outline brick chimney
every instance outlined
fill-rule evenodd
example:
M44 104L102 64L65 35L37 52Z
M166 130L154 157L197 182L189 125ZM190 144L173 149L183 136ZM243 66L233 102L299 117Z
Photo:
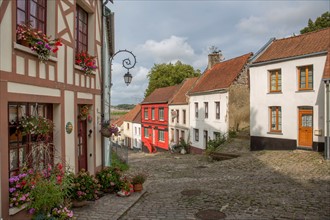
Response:
M215 64L220 62L221 60L220 53L218 52L212 52L214 53L210 53L208 56L208 69L211 69Z

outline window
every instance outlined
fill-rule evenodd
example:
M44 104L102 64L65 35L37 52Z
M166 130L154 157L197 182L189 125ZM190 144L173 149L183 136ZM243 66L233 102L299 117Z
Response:
M281 90L281 70L279 69L275 70L270 71L270 92L280 92Z
M312 65L308 66L298 67L298 71L299 77L298 75L299 83L299 90L309 90L313 89L313 66Z
M216 119L220 119L220 102L215 102L216 112Z
M179 110L176 110L177 118L177 123L179 123Z
M152 115L152 120L155 120L155 110L156 109L152 108L152 113L151 111Z
M159 108L159 120L164 120L164 108Z
M270 110L270 131L273 132L281 132L282 128L281 129L282 123L281 125L282 120L281 111L281 107L275 106L269 108Z
M158 140L161 141L165 141L164 134L165 132L161 130L159 130L158 135L159 133Z
M172 123L174 123L175 115L176 114L175 110L171 110L171 119Z
M8 112L9 116L8 125L9 157L9 168L10 176L15 175L21 170L25 163L27 158L26 157L30 154L34 147L33 142L37 142L37 136L32 134L28 135L23 135L17 128L22 117L34 115L38 115L52 120L52 104L38 104L37 109L35 104L25 103L8 103ZM52 142L52 134L50 137L50 142ZM39 164L42 166L44 164ZM45 158L45 155L42 157Z
M185 137L185 131L183 130L181 130L181 138L184 139Z
M208 118L208 102L204 102L205 116L205 118Z
M28 1L24 0L21 0L17 1L17 24L24 24L30 21L31 26L41 31L46 34L46 15L47 17L46 9L46 5L47 1L45 0L30 0Z
M141 128L139 126L138 131L138 135L141 135Z
M186 110L182 110L183 114L183 124L186 124Z
M76 10L75 34L76 52L87 51L88 49L88 13L82 9L79 5L77 5Z
M127 129L129 129L129 123L127 123Z
M137 147L137 139L135 137L134 142L134 146Z
M147 138L149 137L148 130L148 128L144 128L144 137Z
M214 132L213 135L213 139L216 140L220 139L220 132Z
M134 128L135 132L135 135L137 135L137 127Z
M193 103L195 104L195 118L198 118L198 103L197 102Z
M200 141L199 140L199 129L194 129L194 137L196 142Z
M147 121L148 119L148 108L144 108L144 117Z

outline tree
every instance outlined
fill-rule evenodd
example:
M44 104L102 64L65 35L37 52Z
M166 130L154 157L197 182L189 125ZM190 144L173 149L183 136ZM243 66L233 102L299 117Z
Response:
M200 74L200 70L196 70L191 66L186 64L182 64L179 60L174 65L170 63L168 64L162 63L164 64L155 64L149 72L147 76L149 80L148 88L146 89L145 93L145 97L146 97L152 93L155 89L174 85L181 83L184 79L199 76Z
M326 12L321 15L321 16L316 18L315 22L313 22L310 18L308 21L308 26L300 30L301 35L302 34L318 30L325 28L330 27L330 12Z

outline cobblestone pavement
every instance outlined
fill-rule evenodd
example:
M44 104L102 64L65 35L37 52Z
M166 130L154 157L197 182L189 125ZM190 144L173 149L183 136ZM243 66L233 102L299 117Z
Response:
M241 157L229 160L212 162L202 155L185 155L165 153L148 154L129 152L130 172L142 171L148 173L148 180L145 184L145 191L136 197L120 198L114 196L110 202L107 196L95 202L89 208L78 210L78 219L135 219L139 220L150 219L169 219L173 220L182 219L197 219L196 213L203 210L216 210L225 213L227 219L330 219L330 161L324 161L322 155L316 152L296 150L297 151L269 151L247 152L242 153ZM188 195L182 192L186 190L194 190L195 194Z

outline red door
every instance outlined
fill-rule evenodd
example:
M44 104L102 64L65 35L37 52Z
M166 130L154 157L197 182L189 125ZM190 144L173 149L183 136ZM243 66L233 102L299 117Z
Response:
M78 122L78 162L78 170L84 169L87 170L87 125L86 120L81 121L80 119Z

